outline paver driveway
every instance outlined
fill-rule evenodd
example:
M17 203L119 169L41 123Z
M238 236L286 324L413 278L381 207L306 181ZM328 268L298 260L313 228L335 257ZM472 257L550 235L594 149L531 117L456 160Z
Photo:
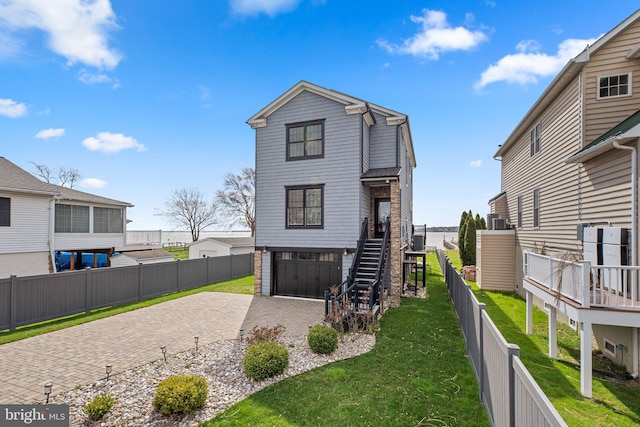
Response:
M305 335L309 325L321 321L324 307L322 302L213 292L203 292L95 321L0 346L0 404L27 404L43 401L44 384L51 381L53 385L53 395L72 389L77 385L87 384L104 377L106 363L112 363L114 374L162 358L160 346L166 345L168 355L194 348L194 336L199 336L199 345L204 345L218 340L238 338L240 328L245 328L245 336L255 324L259 326L285 324L287 335Z

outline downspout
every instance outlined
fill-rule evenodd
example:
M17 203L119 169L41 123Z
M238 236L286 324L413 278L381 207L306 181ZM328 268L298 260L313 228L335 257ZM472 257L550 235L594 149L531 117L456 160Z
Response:
M53 273L57 272L55 259L54 248L55 247L54 240L54 229L55 207L55 196L53 196L49 202L49 237L48 241L49 251L49 255L53 269Z
M637 230L637 213L638 209L637 196L637 149L633 147L619 145L618 137L613 143L613 148L631 151L631 199L632 203L631 234L631 266L637 266L637 248L636 244ZM639 374L638 369L639 356L638 353L638 328L633 328L632 333L632 364L633 368L632 377L637 378ZM632 276L637 280L637 275Z

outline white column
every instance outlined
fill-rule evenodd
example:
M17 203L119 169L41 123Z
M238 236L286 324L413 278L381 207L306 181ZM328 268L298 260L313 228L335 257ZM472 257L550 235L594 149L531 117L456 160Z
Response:
M533 334L533 295L530 291L526 291L526 334L531 335Z
M548 330L549 357L553 359L557 359L557 311L555 307L548 305L547 307L549 311Z
M592 398L592 324L589 322L581 322L580 339L580 346L581 392L584 397Z

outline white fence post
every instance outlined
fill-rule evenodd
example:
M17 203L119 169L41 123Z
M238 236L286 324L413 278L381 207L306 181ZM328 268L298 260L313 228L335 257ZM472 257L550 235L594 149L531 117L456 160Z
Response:
M590 291L591 283L590 285L591 273L591 262L584 260L581 263L582 272L581 276L582 296L582 305L585 309L590 307ZM596 285L594 282L594 287Z

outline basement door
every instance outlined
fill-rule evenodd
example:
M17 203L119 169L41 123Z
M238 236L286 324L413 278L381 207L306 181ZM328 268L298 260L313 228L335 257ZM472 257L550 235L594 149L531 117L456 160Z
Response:
M276 252L274 259L274 295L321 299L324 298L324 291L329 289L332 285L338 285L342 282L341 257L338 252Z

